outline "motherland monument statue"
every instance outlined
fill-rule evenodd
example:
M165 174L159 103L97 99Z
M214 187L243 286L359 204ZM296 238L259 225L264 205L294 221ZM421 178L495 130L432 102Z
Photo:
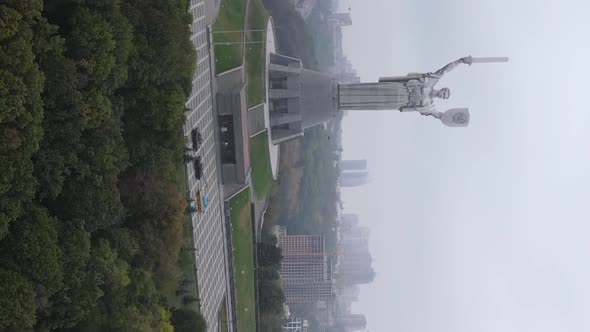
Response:
M426 116L431 116L441 120L443 124L452 127L466 127L469 122L469 108L453 108L443 112L438 112L435 107L434 98L450 99L450 88L435 89L436 85L443 76L461 64L471 65L475 63L491 63L508 62L508 57L486 57L480 58L468 56L452 62L434 72L422 73L411 73L405 76L383 77L376 83L365 83L339 84L338 90L339 110L398 110L402 112L414 111Z

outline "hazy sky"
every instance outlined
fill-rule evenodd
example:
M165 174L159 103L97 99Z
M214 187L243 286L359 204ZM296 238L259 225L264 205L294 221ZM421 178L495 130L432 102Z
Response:
M371 247L377 276L374 284L361 287L361 299L353 309L366 314L370 331L430 332L590 331L590 148L590 111L587 100L590 90L590 26L588 1L496 0L340 0L347 11L350 6L354 26L344 28L345 51L366 83L382 76L404 75L409 72L432 71L462 56L510 56L510 64L460 66L437 85L451 88L451 100L437 103L439 111L454 107L470 107L471 122L468 128L447 128L434 118L394 111L352 112L344 120L344 159L368 158L373 181L362 188L344 190L345 211L360 214L362 223L371 227Z

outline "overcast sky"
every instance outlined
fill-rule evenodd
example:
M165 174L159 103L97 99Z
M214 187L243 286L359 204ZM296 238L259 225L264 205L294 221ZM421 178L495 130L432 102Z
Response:
M351 9L353 26L344 28L344 48L364 82L376 81L379 76L405 75L409 72L432 71L462 56L510 56L509 64L483 64L459 67L439 82L438 88L449 86L452 99L437 104L440 111L453 107L469 107L472 119L468 128L447 128L434 118L394 111L352 112L344 120L344 159L368 158L373 181L365 187L344 190L345 212L360 214L362 224L371 227L371 247L377 278L371 285L361 287L361 300L353 308L367 316L369 331L429 332L518 331L590 331L590 134L590 110L587 102L590 89L590 24L587 18L590 7L586 1L499 0L340 0L345 10Z

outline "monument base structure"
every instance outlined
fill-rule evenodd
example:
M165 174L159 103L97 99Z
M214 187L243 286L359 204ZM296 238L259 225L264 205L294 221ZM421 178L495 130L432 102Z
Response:
M271 53L268 71L268 80L269 88L268 92L271 133L273 143L278 144L285 141L303 136L304 130L330 121L337 115L338 107L337 93L338 89L337 83L330 75L305 69L299 59Z

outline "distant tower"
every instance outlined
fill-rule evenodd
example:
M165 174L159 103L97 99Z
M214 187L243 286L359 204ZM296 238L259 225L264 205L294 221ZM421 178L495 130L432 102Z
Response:
M341 221L341 228L345 230L348 230L353 228L358 227L359 219L358 215L354 214L342 214Z
M364 171L368 169L368 164L366 159L361 159L363 160L342 160L340 163L340 167L341 171Z
M347 171L342 173L340 179L340 187L355 187L367 184L369 181L369 175L368 171Z
M366 319L364 315L360 314L349 314L349 315L342 317L338 318L342 325L352 330L364 330L366 327Z
M342 160L339 165L340 169L340 187L351 187L360 186L365 184L369 182L368 164L366 159L362 159L358 160Z
M332 13L328 18L333 21L335 21L336 24L340 26L350 26L352 25L352 21L351 14L349 13Z

